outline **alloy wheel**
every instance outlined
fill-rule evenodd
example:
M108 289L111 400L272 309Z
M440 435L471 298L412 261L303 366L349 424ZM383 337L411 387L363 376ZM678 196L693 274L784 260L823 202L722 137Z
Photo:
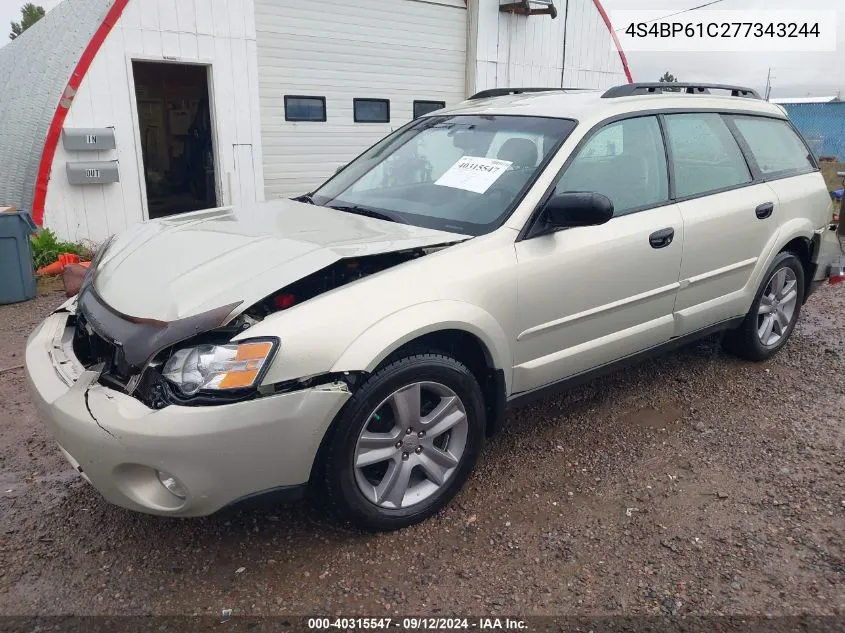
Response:
M784 337L795 315L798 298L798 283L796 275L791 267L783 267L774 272L761 298L758 310L757 327L758 336L762 344L769 347L777 345Z
M372 503L380 507L391 509L406 508L430 498L449 481L457 469L467 444L469 423L463 402L448 386L434 382L417 382L396 390L381 403L369 417L358 438L354 454L355 479L361 493Z

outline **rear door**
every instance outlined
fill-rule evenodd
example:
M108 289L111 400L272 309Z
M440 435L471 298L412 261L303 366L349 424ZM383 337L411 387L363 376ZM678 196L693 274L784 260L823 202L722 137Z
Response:
M731 128L723 116L714 112L665 114L664 123L671 158L674 193L684 223L685 237L680 273L680 287L675 305L676 335L680 336L742 314L747 310L746 288L767 244L778 229L781 219L780 203L774 191L764 182L756 181Z
M580 147L556 184L556 192L591 191L607 195L614 204L614 217L604 225L572 228L516 242L518 266L517 337L515 345L514 392L526 391L580 373L669 340L673 331L673 307L677 290L684 230L678 207L670 202L665 150L656 116L645 116L611 123L596 131Z
M826 185L809 148L787 120L760 116L740 115L727 116L744 142L761 179L765 180L778 197L782 219L808 218L815 228L826 227L830 222L830 199Z

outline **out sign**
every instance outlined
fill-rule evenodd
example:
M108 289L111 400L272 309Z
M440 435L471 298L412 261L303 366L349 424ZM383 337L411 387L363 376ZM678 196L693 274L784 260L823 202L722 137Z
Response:
M90 185L114 183L119 181L118 161L96 161L94 162L70 162L66 163L66 168L69 185Z

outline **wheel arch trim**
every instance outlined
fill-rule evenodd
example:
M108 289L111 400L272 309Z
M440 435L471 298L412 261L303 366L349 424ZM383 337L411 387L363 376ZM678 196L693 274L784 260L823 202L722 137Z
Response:
M422 303L397 311L374 324L359 336L345 349L332 368L331 372L358 371L371 372L392 353L403 345L425 335L445 330L459 330L475 336L481 342L492 361L494 370L502 370L504 374L506 393L510 393L512 374L512 352L503 328L494 317L480 307L465 302L449 300Z
M797 218L787 222L776 232L772 236L766 245L749 281L747 288L750 293L748 304L750 309L751 303L765 274L778 254L791 242L799 238L812 242L815 228L807 218Z

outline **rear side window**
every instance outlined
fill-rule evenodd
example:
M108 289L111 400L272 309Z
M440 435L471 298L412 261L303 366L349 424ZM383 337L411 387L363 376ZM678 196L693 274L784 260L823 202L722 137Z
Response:
M665 151L659 125L656 117L648 116L628 119L609 124L595 132L579 150L557 185L557 192L596 192L607 196L613 203L615 217L668 202L668 176Z
M756 117L736 116L733 119L738 129L748 145L762 173L767 176L779 176L807 172L815 169L807 147L785 120Z
M676 197L683 198L720 190L752 182L752 177L739 146L721 116L715 113L667 114L666 119L668 140L671 150L675 181Z

